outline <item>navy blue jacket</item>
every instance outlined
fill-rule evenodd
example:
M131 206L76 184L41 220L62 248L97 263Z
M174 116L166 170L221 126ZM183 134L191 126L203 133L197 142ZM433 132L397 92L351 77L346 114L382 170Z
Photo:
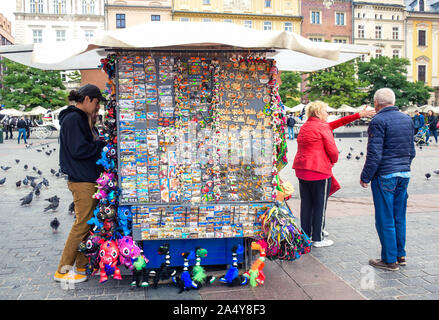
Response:
M68 175L68 180L72 182L96 182L103 168L95 163L100 157L101 152L106 143L100 140L94 141L93 136L88 121L87 114L74 106L70 106L59 114L59 119L61 127L60 134L60 165L62 172Z
M361 176L361 182L369 183L374 177L399 172L405 172L410 171L410 166L412 161L415 156L414 135L413 136L414 128L413 122L409 116L399 111L398 107L390 106L382 109L375 115L369 125L368 132L368 141L366 161Z

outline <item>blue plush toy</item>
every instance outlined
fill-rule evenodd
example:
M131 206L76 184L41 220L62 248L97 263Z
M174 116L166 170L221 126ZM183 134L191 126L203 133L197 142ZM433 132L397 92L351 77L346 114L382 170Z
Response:
M118 209L118 221L119 227L123 232L124 236L128 236L131 234L132 220L133 215L130 209L130 206L119 206Z
M91 225L95 225L95 231L99 232L102 227L103 227L103 223L98 219L97 215L98 215L100 210L100 206L98 205L97 205L93 213L94 215L91 219L87 221L87 224Z
M95 163L102 166L104 167L104 168L107 172L112 171L114 170L115 166L114 160L107 157L107 151L109 150L105 150L105 147L101 152L101 158Z
M232 264L225 275L220 278L219 281L228 285L228 286L232 286L243 285L247 284L248 280L247 278L241 275L239 275L237 254L241 254L244 252L244 248L240 245L236 245L232 247L232 259L233 263Z
M173 275L172 280L180 289L179 293L181 293L186 290L194 289L198 289L198 285L192 281L190 272L188 271L189 265L189 252L183 252L182 255L184 259L183 271L180 277L174 276Z

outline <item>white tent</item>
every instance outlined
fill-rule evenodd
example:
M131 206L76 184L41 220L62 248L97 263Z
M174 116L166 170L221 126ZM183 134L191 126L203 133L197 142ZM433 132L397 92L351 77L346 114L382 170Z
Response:
M302 110L305 106L305 105L301 103L301 104L295 106L291 108L290 108L289 112L301 112Z
M339 107L341 108L336 109L336 112L342 113L340 112L352 113L356 113L357 111L356 109L352 107L345 104L343 104L343 105Z
M426 113L430 110L432 110L433 112L434 108L434 107L430 105L424 105L420 107L420 112Z
M23 116L23 112L17 110L12 108L7 108L9 109L4 109L0 111L0 114L5 115L7 115L13 117L18 117Z
M335 112L338 110L333 108L329 106L328 106L327 108L327 112Z
M59 108L53 111L52 110L52 114L59 115L60 112L68 107L69 106L65 106L60 108Z
M43 107L39 106L34 108L30 111L26 112L24 112L24 115L28 116L32 116L43 115L47 113L47 109Z
M363 105L355 108L353 108L357 111L355 112L359 112L363 110L364 110L365 106L367 108L365 109L369 111L372 110L376 109L368 105Z

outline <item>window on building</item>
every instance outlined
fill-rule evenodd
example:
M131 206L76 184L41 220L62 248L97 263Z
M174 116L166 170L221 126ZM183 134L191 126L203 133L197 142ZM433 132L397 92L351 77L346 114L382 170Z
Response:
M426 66L424 65L418 65L418 81L421 81L425 83L426 81Z
M210 0L203 0L203 5L210 5Z
M382 37L382 27L380 26L375 26L375 38L377 39L381 39Z
M34 29L33 32L33 43L41 43L42 41L42 30L40 29Z
M44 7L43 0L39 0L35 1L37 2L38 13L44 13Z
M224 19L224 22L227 23L232 23L232 19Z
M398 50L393 50L393 55L392 53L393 58L399 58L400 56L400 51Z
M151 21L160 21L160 15L151 15Z
M345 25L345 13L336 13L336 25L341 26Z
M53 12L56 14L66 14L66 0L53 0Z
M87 0L82 0L82 14L87 14L88 12L88 5Z
M419 30L418 33L418 46L426 46L426 30Z
M425 9L424 4L424 0L420 0L419 3L419 11L423 12Z
M206 22L212 22L212 19L208 18L205 18L201 21Z
M30 13L36 13L36 1L34 0L30 0Z
M44 9L43 4L44 6L43 0L30 0L29 4L30 6L30 12L33 13L44 13Z
M244 23L244 27L251 28L252 28L252 21L250 20L245 20Z
M84 33L84 38L88 41L90 41L94 36L94 31L92 30L85 30Z
M126 21L125 14L116 14L116 28L125 28L126 26Z
M382 56L382 49L377 49L376 52L375 57L377 58Z
M271 8L271 0L264 0L264 7L267 8Z
M66 30L56 30L56 41L61 42L67 41L66 40Z
M188 18L184 17L179 19L181 20L179 21L184 22L188 22L191 20Z
M264 21L263 26L263 30L266 31L271 31L272 29L272 22L270 21Z
M311 40L309 41L317 42L321 42L324 40L320 37L311 37L307 39Z
M363 13L363 18L367 17L366 16L366 15L367 14Z
M383 15L380 15L380 19L382 20L383 19Z
M399 40L399 27L393 27L392 30L392 39L395 40Z
M342 43L346 44L347 42L347 40L345 39L337 39L337 38L333 40L335 44L336 43Z
M365 36L365 32L364 25L358 25L358 38L364 38Z
M314 24L319 24L321 23L320 14L321 14L320 11L311 11L311 23Z
M292 32L293 30L293 26L292 22L285 22L284 25L284 30L287 31Z
M361 15L358 11L357 17L360 18L361 16Z
M399 16L398 15L396 20L399 20Z
M95 0L90 0L89 5L89 12L87 13L91 14L95 14Z

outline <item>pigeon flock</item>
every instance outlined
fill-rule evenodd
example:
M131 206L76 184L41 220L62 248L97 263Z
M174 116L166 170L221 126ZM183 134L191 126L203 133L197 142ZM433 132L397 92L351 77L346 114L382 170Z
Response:
M11 166L0 166L0 172L13 172L15 179L19 179L15 183L15 188L18 190L23 190L23 194L19 200L20 207L32 207L32 203L37 199L39 199L42 194L47 196L43 201L47 201L44 207L43 213L47 213L51 214L58 211L57 210L60 204L60 197L54 195L49 197L47 194L50 190L50 184L48 179L44 177L44 173L42 170L35 166L30 165L19 159L15 159L15 165ZM37 152L44 152L45 155L50 156L57 149L49 147L49 144L38 145ZM57 233L60 226L60 223L56 216L50 221L49 225L53 233ZM50 168L50 173L53 177L60 178L64 176L60 169L54 170L56 169ZM7 178L0 176L0 188L8 188ZM74 215L74 204L73 202L69 205L68 214L70 215ZM29 150L32 150L32 143L24 146Z

